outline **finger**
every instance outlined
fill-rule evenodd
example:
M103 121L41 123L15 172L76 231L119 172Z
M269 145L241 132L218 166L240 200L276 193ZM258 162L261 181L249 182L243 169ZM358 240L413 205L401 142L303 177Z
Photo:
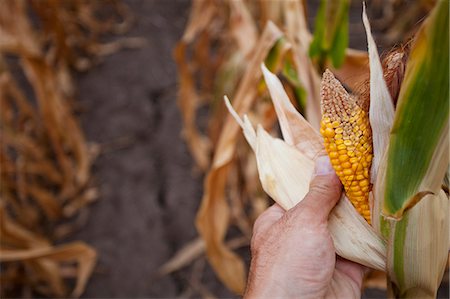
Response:
M260 215L259 216L256 220L254 224L253 231L254 235L265 232L273 225L285 214L285 210L275 203L275 204L270 207Z
M365 273L368 268L357 263L350 261L338 256L336 262L335 268L348 277L353 280L358 287L359 288L361 288L363 279Z
M342 186L329 160L328 156L323 156L316 159L315 173L310 185L309 191L303 200L289 211L294 214L301 214L302 216L307 218L308 222L315 223L323 223L327 221L329 214L338 201L341 195Z

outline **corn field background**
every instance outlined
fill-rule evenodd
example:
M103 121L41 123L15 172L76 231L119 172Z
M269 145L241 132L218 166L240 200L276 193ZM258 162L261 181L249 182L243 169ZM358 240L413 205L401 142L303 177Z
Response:
M192 40L186 32L191 9L203 1L171 0L122 0L94 1L72 0L65 3L51 0L29 1L0 0L0 11L6 3L15 9L11 15L0 12L0 42L1 156L0 234L1 248L1 297L66 297L71 294L83 298L239 298L223 282L207 261L203 242L199 238L195 224L204 191L204 179L226 115L221 100L224 92L234 93L242 77L238 57L233 56L227 41L236 39L239 51L255 51L245 47L245 42L257 43L249 37L262 35L263 22L276 14L258 1L210 1L235 12L228 22L225 11L213 12L217 21ZM231 172L237 175L230 183L232 224L226 230L227 245L248 265L250 255L248 246L252 222L270 202L263 194L249 149L241 136L238 141L237 162ZM432 5L433 1L367 0L368 12L380 53L388 53L393 46L407 42ZM351 1L349 13L349 48L367 51L367 41L361 18L362 3ZM385 276L373 271L366 280L363 298L386 298ZM274 110L267 107L267 91L253 113L277 133ZM306 20L313 34L320 0L307 0ZM242 8L243 3L254 14L257 33L246 31L247 16ZM302 98L301 90L287 71L283 80L291 85L289 96ZM448 269L438 294L438 298L448 298ZM35 12L26 25L20 12L22 4ZM269 50L276 62L276 51L283 51L283 44ZM182 91L188 79L196 92ZM59 45L61 35L67 37L67 47ZM52 15L52 8L58 7L59 15ZM258 92L266 87L258 83Z

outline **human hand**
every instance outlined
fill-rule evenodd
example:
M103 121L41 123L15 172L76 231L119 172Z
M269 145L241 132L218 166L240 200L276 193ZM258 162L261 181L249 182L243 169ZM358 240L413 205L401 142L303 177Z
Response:
M252 257L250 271L245 298L360 298L364 267L360 265L336 256L332 239L327 224L329 214L340 198L342 186L331 165L327 156L319 158L316 163L315 175L311 182L309 192L301 202L288 211L284 211L279 205L275 204L258 217L255 223L251 245Z

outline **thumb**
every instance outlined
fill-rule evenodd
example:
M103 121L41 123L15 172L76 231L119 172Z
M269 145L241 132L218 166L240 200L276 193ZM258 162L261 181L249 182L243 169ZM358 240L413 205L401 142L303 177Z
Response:
M303 200L292 209L292 213L302 212L300 213L307 218L308 222L317 223L321 223L326 222L331 211L341 197L342 185L333 168L328 157L329 156L321 156L316 160L315 171L310 186L309 191Z

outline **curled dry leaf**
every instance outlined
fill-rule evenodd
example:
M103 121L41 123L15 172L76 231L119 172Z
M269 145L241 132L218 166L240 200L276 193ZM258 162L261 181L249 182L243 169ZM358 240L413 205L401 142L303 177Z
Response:
M225 199L225 189L230 162L232 161L235 149L239 127L229 116L220 137L214 155L212 166L205 179L204 194L199 212L198 212L196 224L199 231L206 244L208 258L218 275L228 288L238 293L243 293L245 285L245 272L244 265L241 259L224 245L224 238L228 227L229 215L229 208ZM236 108L240 113L244 113L248 111L256 96L256 87L258 82L261 77L259 66L264 59L271 48L280 37L281 33L272 23L268 23L255 48L255 51L242 79L235 96L235 104Z
M61 273L68 262L75 260L78 264L77 271L68 271L74 274L78 282L72 295L80 296L95 263L95 251L85 244L75 243L53 247L50 241L57 239L61 231L68 232L79 212L99 196L96 188L90 186L90 170L93 158L90 153L84 135L74 114L74 99L75 87L72 80L72 69L85 70L96 63L98 56L112 53L122 47L142 46L142 40L134 38L105 44L98 43L99 36L108 32L120 32L129 27L131 16L126 6L118 1L44 1L4 0L0 12L0 119L1 139L0 156L1 166L0 175L2 190L0 201L2 208L2 236L0 244L2 267L7 268L9 288L1 288L1 297L17 296L16 292L22 288L42 295L64 297L68 295L66 285ZM20 68L25 77L15 81L14 75L21 72L10 72L10 64L12 69ZM110 8L108 17L99 18L99 11ZM27 93L21 91L28 88Z

